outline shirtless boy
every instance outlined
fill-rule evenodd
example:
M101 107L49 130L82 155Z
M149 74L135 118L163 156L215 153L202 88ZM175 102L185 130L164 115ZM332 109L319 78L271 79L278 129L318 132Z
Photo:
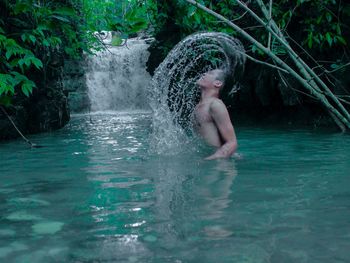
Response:
M219 98L219 93L225 84L225 71L218 69L212 70L206 73L199 79L197 83L201 91L201 99L194 111L195 125L198 132L201 136L209 145L217 147L216 152L204 159L210 160L229 157L237 150L237 142L235 132L226 107L224 103Z

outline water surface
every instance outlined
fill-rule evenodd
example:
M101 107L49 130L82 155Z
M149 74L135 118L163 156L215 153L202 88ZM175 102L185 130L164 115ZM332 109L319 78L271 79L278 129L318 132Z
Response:
M44 148L30 149L20 140L0 143L0 262L187 262L277 262L350 262L350 230L350 139L347 135L301 130L266 128L236 127L242 158L204 162L203 158L211 153L211 149L201 146L186 146L181 154L167 156L150 153L149 136L151 128L151 115L146 112L75 115L68 126L59 131L29 137L33 142L44 145Z

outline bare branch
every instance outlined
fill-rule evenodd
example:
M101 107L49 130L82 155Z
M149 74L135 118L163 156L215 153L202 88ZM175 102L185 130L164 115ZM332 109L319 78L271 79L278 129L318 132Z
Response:
M241 16L237 18L232 20L233 21L237 21L243 18L248 12L244 12Z
M263 64L264 65L278 70L283 72L287 74L288 74L290 73L286 70L282 68L272 64L256 59L255 58L251 56L246 53L241 52L237 50L237 52L242 54L246 56L246 57L252 61L253 61L259 64Z
M269 16L268 20L270 21L272 18L272 0L270 0L269 9ZM268 40L268 46L267 44L268 49L271 49L271 34L269 31Z
M329 71L330 70L324 70L326 71L324 72L329 74L337 71L346 67L350 65L350 62L348 62L348 63L341 66L333 70Z

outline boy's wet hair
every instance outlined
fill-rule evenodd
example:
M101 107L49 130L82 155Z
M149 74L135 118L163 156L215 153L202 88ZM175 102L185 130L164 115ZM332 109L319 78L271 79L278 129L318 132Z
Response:
M229 83L233 82L229 79L231 79L229 72L225 69L219 68L214 70L217 71L216 78L216 80L218 80L222 82L223 84L221 89L219 90L223 90L229 86Z

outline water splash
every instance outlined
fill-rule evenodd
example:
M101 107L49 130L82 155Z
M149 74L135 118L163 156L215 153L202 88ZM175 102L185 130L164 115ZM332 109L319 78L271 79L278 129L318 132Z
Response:
M244 49L240 41L224 33L212 32L206 32L204 33L197 33L189 36L176 45L157 69L151 83L149 95L150 105L153 111L153 132L151 136L151 150L158 154L176 154L184 150L185 146L189 145L193 137L187 135L194 133L193 132L191 119L193 110L199 99L199 92L197 88L196 83L202 74L212 69L221 68L227 70L232 77L232 83L236 83L243 72L245 61Z
M107 50L101 51L95 56L89 59L88 63L88 67L86 75L89 96L91 103L91 111L124 110L130 110L149 109L148 102L146 96L146 88L150 85L151 77L145 68L146 62L149 56L149 52L147 51L148 45L145 40L135 38L129 40L121 46L114 47L112 46ZM111 32L106 32L104 36L101 36L101 40L107 44L111 43Z

